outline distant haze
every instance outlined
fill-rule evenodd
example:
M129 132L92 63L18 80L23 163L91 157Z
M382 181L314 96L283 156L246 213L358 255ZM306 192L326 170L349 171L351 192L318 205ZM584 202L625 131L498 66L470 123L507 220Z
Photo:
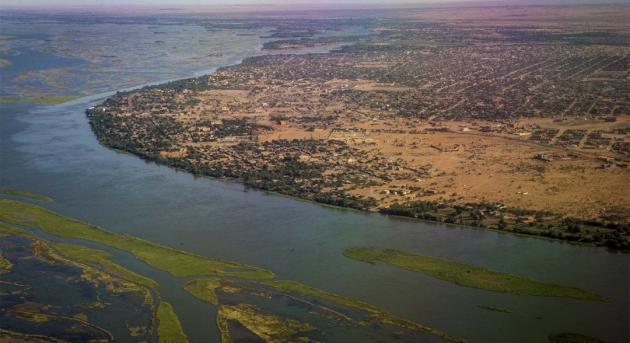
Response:
M345 0L341 1L335 0L248 0L109 0L102 2L79 0L1 0L0 8L19 9L51 8L70 9L98 9L131 7L156 8L163 8L169 10L199 8L221 8L225 9L248 8L272 8L276 9L287 8L318 8L327 7L331 8L374 7L408 7L412 6L469 4L476 3L490 5L520 5L535 4L539 5L550 4L593 4L616 3L628 3L630 0L493 0L489 1L471 0Z

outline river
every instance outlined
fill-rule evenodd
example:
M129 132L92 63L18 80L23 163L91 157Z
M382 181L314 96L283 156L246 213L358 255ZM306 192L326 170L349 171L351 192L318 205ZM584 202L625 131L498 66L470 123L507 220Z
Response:
M628 327L630 315L630 263L628 254L611 252L603 248L586 247L518 235L399 219L325 207L316 204L245 189L240 184L196 177L99 146L83 112L110 93L89 96L61 105L0 104L0 188L13 188L48 195L56 199L47 208L109 229L203 255L251 264L272 270L282 279L290 279L371 303L405 318L478 342L545 342L548 334L560 332L577 332L616 342L630 342ZM509 295L462 287L423 275L380 264L370 265L347 259L342 254L345 247L368 245L406 250L459 261L544 281L582 288L612 298L610 303L568 299ZM164 298L172 303L192 341L203 341L216 334L211 310L176 287L182 282L152 269L129 256L117 255L117 260L132 269L155 278L161 283ZM511 309L511 314L483 310L479 305ZM158 69L147 66L146 74L162 75ZM244 57L241 51L228 59L236 61ZM180 77L190 76L193 71L182 70ZM219 65L209 65L206 71Z

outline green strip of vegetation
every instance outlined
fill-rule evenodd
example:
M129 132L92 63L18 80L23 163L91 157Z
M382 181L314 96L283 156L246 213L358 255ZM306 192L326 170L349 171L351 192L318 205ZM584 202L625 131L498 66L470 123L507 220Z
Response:
M581 289L536 281L508 273L503 273L466 264L392 249L384 249L372 247L353 247L345 250L344 256L356 260L369 263L374 263L378 261L416 272L421 272L442 280L454 283L461 286L477 288L492 291L503 292L521 295L559 297L601 301L609 301L604 297Z
M278 289L291 292L322 299L350 307L371 312L379 312L380 310L376 307L367 303L352 299L330 292L322 290L291 280L271 280L262 282L262 284Z
M48 196L33 193L14 189L0 189L0 194L4 194L9 195L22 197L40 201L50 202L54 202L54 199Z
M157 313L158 325L158 342L163 343L187 343L188 339L183 330L180 322L171 305L167 302L161 301L158 307Z
M467 342L466 340L426 326L397 317L392 314L387 312L367 303L352 299L330 292L322 290L290 280L268 280L260 283L277 289L300 294L317 298L329 301L353 308L369 312L374 318L381 322L402 327L411 330L429 333L453 342Z
M94 249L88 247L72 244L60 243L54 245L54 248L65 257L78 262L94 264L100 265L106 272L127 280L133 283L147 287L155 291L158 291L158 284L153 280L143 276L123 267L119 264L115 263L110 260L111 254L105 251Z
M110 232L99 227L57 214L42 207L8 199L0 199L0 220L9 223L37 227L49 234L61 237L81 239L102 244L129 252L139 259L154 267L168 272L177 277L202 276L210 275L234 277L248 279L266 279L275 277L271 271L243 264L205 257L167 247L131 236Z
M0 103L26 103L46 105L54 105L63 103L71 101L80 98L80 96L38 96L36 97L20 97L16 98L12 97L0 97Z
M0 222L0 236L5 235L17 235L25 237L34 238L35 238L35 236L29 232L25 230L11 226L5 224Z

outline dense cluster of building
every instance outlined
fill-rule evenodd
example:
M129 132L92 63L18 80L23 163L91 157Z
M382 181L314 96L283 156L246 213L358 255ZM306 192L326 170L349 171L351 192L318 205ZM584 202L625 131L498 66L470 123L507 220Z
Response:
M529 136L530 142L569 148L598 150L624 157L630 154L629 130L622 125L612 129L561 129L541 126L518 127L513 123L521 118L586 119L596 122L613 122L630 114L630 47L619 43L617 34L602 36L568 32L543 33L525 28L465 27L398 21L382 25L379 35L315 38L311 22L309 28L277 31L284 40L267 44L268 49L346 41L350 44L328 53L306 54L278 54L248 58L238 65L222 68L212 74L118 94L88 111L92 126L101 141L110 146L201 175L239 179L249 186L335 205L374 210L380 207L379 199L353 191L376 185L384 185L378 196L396 200L397 214L406 208L427 207L427 202L408 202L410 193L422 196L439 194L439 190L415 185L432 174L431 165L412 166L395 154L383 152L366 134L421 134L450 131L442 122L462 121L472 123L460 127L461 132L493 133ZM464 212L477 224L482 223L479 210L443 202L430 207L433 214L447 212L454 218ZM460 145L431 144L440 153L459 151ZM495 224L504 215L493 212L490 222ZM387 128L393 120L407 123ZM371 122L383 124L376 128L365 128ZM420 122L429 123L422 130L415 125ZM407 143L393 141L393 146L402 147ZM540 160L552 160L542 153ZM470 225L469 219L456 222ZM490 124L476 125L475 120Z

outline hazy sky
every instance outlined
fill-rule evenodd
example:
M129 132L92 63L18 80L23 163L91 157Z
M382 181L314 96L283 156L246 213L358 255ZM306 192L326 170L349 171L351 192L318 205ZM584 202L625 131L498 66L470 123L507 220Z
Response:
M64 6L79 6L83 7L98 6L100 7L109 5L116 6L138 5L139 6L207 6L216 5L220 6L233 5L260 5L264 4L291 5L299 4L304 5L312 5L325 4L329 5L366 4L414 4L454 2L474 1L476 0L345 0L341 1L337 0L240 0L109 0L97 1L75 0L0 0L0 6L39 6L43 7Z
M323 2L329 4L339 4L354 3L358 4L365 3L415 3L438 2L444 2L449 0L358 0L345 0L341 1L327 0L325 1L309 0L107 0L98 2L94 1L76 0L2 0L2 4L47 6L60 5L87 6L96 4L101 5L156 5L161 6L165 5L174 6L178 5L195 6L220 5L245 4L292 4L296 3L307 4L313 4Z
M0 0L0 8L41 7L45 8L58 7L98 7L102 8L111 7L124 7L129 6L178 8L195 7L236 7L246 5L267 5L303 7L354 7L364 5L368 6L381 5L426 5L479 2L483 3L506 4L546 4L579 3L626 3L630 0L102 0L98 1L90 0Z

